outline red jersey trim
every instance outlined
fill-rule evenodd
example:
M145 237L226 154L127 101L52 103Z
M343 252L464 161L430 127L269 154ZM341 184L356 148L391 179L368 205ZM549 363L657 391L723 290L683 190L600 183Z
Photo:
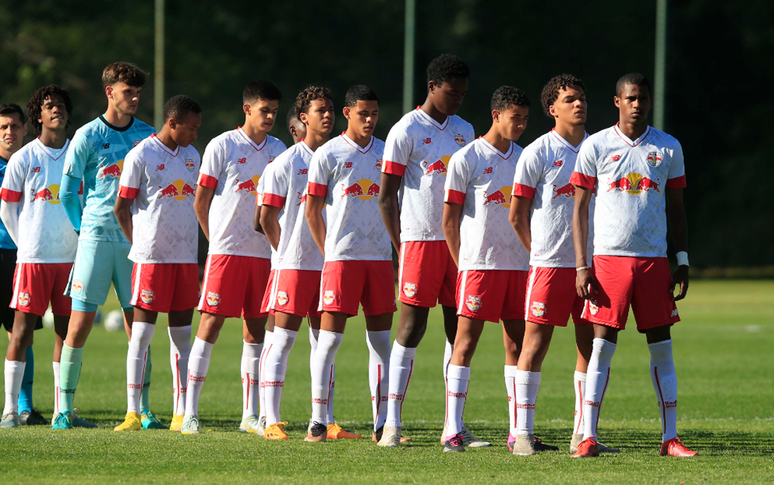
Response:
M156 134L152 134L151 139L155 141L158 145L161 148L166 152L173 157L175 157L179 154L180 150L180 146L178 145L174 151L172 151L158 139Z
M571 144L555 131L554 127L550 132L557 140L564 145L574 153L577 154L579 153L580 147L589 135L586 132L583 139L577 148L572 146Z
M583 174L579 172L573 172L570 181L571 184L588 189L594 189L596 182L596 177L591 176Z
M460 205L464 204L465 197L465 193L450 189L445 190L445 199L444 197L446 203L460 204Z
M122 198L127 199L135 199L139 192L139 188L132 188L121 185L119 185L118 195Z
M59 155L55 158L51 156L50 152L48 150L49 147L46 147L40 139L39 135L34 141L38 142L44 151L51 159L55 161L62 157L67 151L70 142L69 137L66 141L61 150Z
M682 176L670 179L667 180L666 187L672 189L682 189L686 188L686 178L684 174Z
M514 151L513 147L514 143L510 141L509 150L505 153L500 152L498 149L485 140L483 136L481 136L477 139L483 143L485 147L492 151L504 160L508 160Z
M365 148L361 147L350 138L346 133L347 132L342 132L341 136L344 141L358 151L363 154L367 153L373 147L374 141L373 135L369 141L369 142ZM312 194L315 195L317 194Z
M237 132L253 147L256 151L260 151L267 145L269 135L267 133L263 141L260 145L256 145L254 141L247 136L243 131L241 126L237 127Z
M402 177L405 174L406 166L393 161L383 160L382 165L382 172L385 173L400 176Z
M529 199L533 199L535 195L536 189L527 185L516 183L514 183L512 192L512 196L517 196L524 197Z
M202 173L200 173L198 184L205 187L215 189L218 184L218 179L209 175Z
M19 202L22 196L22 192L18 192L4 188L0 191L0 199L9 202Z
M649 135L652 127L648 126L646 131L640 136L639 141L635 140L634 141L630 140L627 136L622 133L619 128L619 123L615 123L614 130L619 137L628 145L632 147L635 147L641 144Z
M320 184L312 182L308 182L308 194L310 195L323 197L327 195L328 185Z
M416 110L428 121L441 131L444 131L448 125L450 116L447 117L443 124L440 124L436 121L429 115L422 110L420 105Z
M274 194L268 193L264 193L263 198L262 205L267 205L279 208L283 208L285 204L286 198Z

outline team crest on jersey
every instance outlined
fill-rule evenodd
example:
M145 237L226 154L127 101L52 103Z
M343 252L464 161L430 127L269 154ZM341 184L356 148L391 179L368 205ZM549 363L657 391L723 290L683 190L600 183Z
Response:
M186 159L185 161L185 165L187 169L191 172L193 171L195 167L194 163L192 159Z
M595 301L589 301L589 310L592 315L596 315L598 313L599 309Z
M531 313L536 317L541 317L545 314L546 308L546 307L545 303L541 302L534 301L531 306Z
M82 282L78 280L74 280L71 286L74 293L80 293L83 289L83 284Z
M649 152L646 159L648 164L653 167L657 167L661 164L662 160L663 160L661 155L657 152Z
M510 208L510 204L512 189L512 187L508 186L504 186L490 194L486 191L483 192L484 200L483 205L488 205L492 204L496 205L500 205L506 208Z
M402 290L405 296L411 298L415 296L417 291L417 285L414 283L410 283L406 282L408 283L404 283L403 288Z
M377 159L375 164L375 168L377 168L380 172L382 168L382 161L381 159Z
M323 297L323 300L326 305L332 305L335 299L334 291L330 290L326 290Z
M25 307L29 305L31 300L30 298L30 294L28 293L20 293L18 297L18 302L20 306L24 306Z
M368 200L379 195L380 186L376 183L368 179L362 179L348 187L341 183L342 194L341 197L350 196L359 198L363 200Z
M283 306L287 304L289 300L288 294L284 291L279 291L277 294L277 301L279 305Z
M466 303L467 308L471 311L475 312L479 310L481 306L481 297L475 296L468 296Z
M457 144L461 146L464 146L466 143L466 141L464 137L460 134L454 134L454 139Z
M207 295L206 300L208 305L211 306L218 306L218 305L220 301L220 294L215 292L208 292Z
M154 299L154 292L151 290L142 290L140 296L143 303L148 304L152 303Z

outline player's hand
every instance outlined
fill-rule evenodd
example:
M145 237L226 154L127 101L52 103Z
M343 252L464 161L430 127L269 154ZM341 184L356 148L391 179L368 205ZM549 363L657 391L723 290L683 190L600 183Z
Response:
M673 301L678 301L686 297L689 285L689 266L679 266L672 276L670 291L671 290ZM674 296L675 288L678 284L680 290L678 295Z
M576 291L578 296L585 299L592 299L598 292L597 281L588 269L584 269L576 272Z

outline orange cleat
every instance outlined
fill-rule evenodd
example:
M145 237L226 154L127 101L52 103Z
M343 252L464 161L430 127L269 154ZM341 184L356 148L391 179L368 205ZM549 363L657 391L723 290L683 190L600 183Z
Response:
M271 425L267 427L263 435L264 439L273 440L286 440L290 438L286 433L283 426L289 423L285 422L280 422Z
M598 445L596 440L592 438L588 438L579 443L578 447L578 451L572 455L572 458L580 458L597 457L599 456Z
M341 426L336 423L329 423L327 426L327 440L348 439L364 439L361 435L345 430Z
M689 449L682 444L680 438L676 437L661 444L660 456L685 457L692 457L698 455L698 453Z

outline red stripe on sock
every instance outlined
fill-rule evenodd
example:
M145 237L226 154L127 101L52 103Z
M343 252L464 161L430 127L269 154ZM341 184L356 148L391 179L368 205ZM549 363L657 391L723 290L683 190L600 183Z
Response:
M578 388L580 399L580 415L578 421L578 425L575 431L575 434L578 434L580 429L581 424L583 421L583 395L582 388L580 380L578 382Z
M175 354L176 362L176 379L177 385L175 391L175 402L173 408L173 414L177 414L179 400L180 390L180 386L179 363L179 354ZM147 358L147 352L146 355Z
M654 374L657 386L659 392L660 404L662 416L662 434L665 434L665 405L662 392L660 386L660 384L657 371L657 367L654 366Z
M245 381L247 385L246 388L245 409L247 409L249 405L250 387L250 376L249 372L246 372L246 381ZM260 386L260 382L259 381L259 386ZM259 393L260 391L260 387L259 388Z
M509 429L509 435L512 429L517 429L517 420L518 408L516 390L515 382L515 378L513 378L513 398L514 422L512 423L512 427L510 431Z
M601 398L600 397L599 403L600 403L598 412L595 424L594 434L595 438L598 433L598 423L601 412L602 403L604 398L609 381L610 373L610 368L608 368L608 372L606 381Z

